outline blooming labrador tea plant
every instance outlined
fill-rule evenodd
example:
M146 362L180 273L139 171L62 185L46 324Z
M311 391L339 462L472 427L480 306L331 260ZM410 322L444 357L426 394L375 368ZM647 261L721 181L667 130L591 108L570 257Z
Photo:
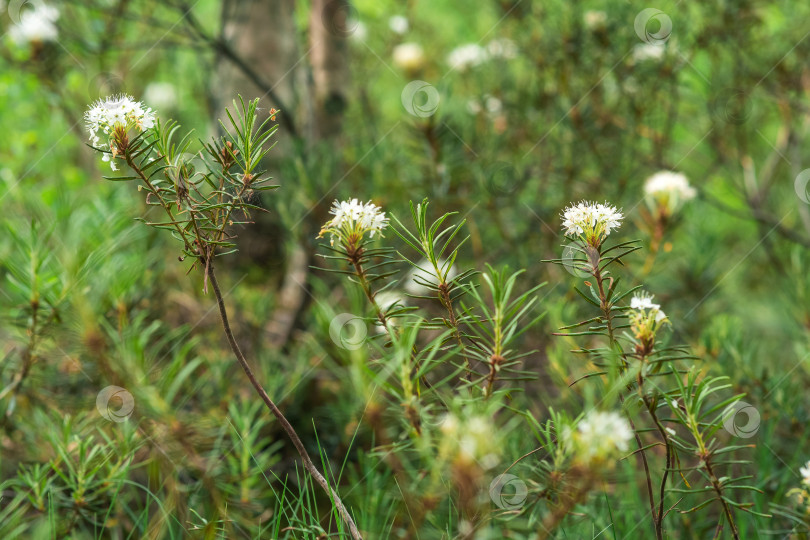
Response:
M542 422L531 412L510 409L517 382L534 376L521 365L531 351L520 350L519 336L532 330L543 316L536 294L544 284L519 287L520 273L488 266L485 273L457 267L459 249L466 241L463 221L452 225L450 212L430 222L427 200L411 206L412 228L373 203L352 199L334 202L318 237L330 237L325 249L329 267L359 285L373 320L383 331L368 342L368 356L356 375L389 405L374 405L374 433L388 450L380 459L396 478L406 498L423 508L412 524L415 531L434 509L457 512L456 530L464 538L520 514L528 527L540 525L539 538L546 538L619 469L623 462L638 461L650 511L648 526L658 540L666 538L666 517L677 504L674 495L694 493L706 498L685 512L697 512L714 503L722 510L718 528L739 539L735 523L739 512L754 512L741 496L750 487L728 467L728 458L739 448L726 445L716 436L726 409L741 396L716 397L729 387L722 379L703 375L688 350L669 343L663 328L675 324L640 286L621 291L613 270L640 247L635 241L609 242L621 229L626 216L612 204L583 201L567 206L562 215L562 233L574 242L575 260L552 259L555 264L571 264L589 277L573 289L594 313L587 320L561 328L558 337L589 340L573 352L586 372L570 384L598 387L576 418L550 409ZM353 538L363 537L352 510L314 464L297 433L254 374L233 333L215 271L221 256L234 250L233 225L250 223L250 213L261 209L248 202L253 191L272 189L259 164L277 127L257 122L257 102L236 102L236 117L229 111L225 135L203 146L204 169L196 169L188 159L189 137L175 142L176 122L162 122L149 107L124 94L97 101L85 115L91 143L115 172L122 161L133 175L113 179L137 181L148 205L162 208L163 220L145 223L168 231L183 244L181 258L202 272L204 288L213 287L227 341L255 391L295 445L307 472L330 498L334 514ZM488 475L520 466L525 505L495 501L505 514L492 513L483 489ZM529 466L524 455L508 467L502 434L528 422L543 453ZM647 192L669 216L690 196L683 180L660 177L648 183ZM437 314L426 318L412 302L434 304ZM382 234L392 229L400 242L391 246ZM395 289L418 290L408 301ZM398 284L397 276L410 267L404 278L415 283ZM425 470L419 481L408 476L414 470ZM435 499L449 488L452 498ZM502 490L502 480L491 484Z
M0 0L0 486L0 539L542 540L810 539L810 188L810 2L745 1L636 3L619 0L576 2L399 2L207 0L203 2Z

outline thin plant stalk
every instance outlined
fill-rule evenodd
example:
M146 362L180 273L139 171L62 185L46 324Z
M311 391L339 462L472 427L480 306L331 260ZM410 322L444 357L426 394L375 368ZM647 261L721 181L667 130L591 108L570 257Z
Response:
M267 407L279 422L298 452L305 468L313 478L331 497L341 517L348 527L352 538L356 540L363 539L359 531L337 492L327 481L314 464L295 430L258 381L237 343L231 330L223 297L216 278L213 264L208 263L208 277L214 291L216 298L224 331L230 346L239 363L252 385Z

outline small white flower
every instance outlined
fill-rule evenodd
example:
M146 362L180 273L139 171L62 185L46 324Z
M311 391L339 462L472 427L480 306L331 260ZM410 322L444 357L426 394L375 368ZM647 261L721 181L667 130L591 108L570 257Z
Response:
M676 434L676 432L674 429L667 427L665 429L667 433L673 436L677 435Z
M583 17L585 25L588 29L592 31L601 29L605 27L607 22L607 14L603 11L594 10L590 10L585 12Z
M506 38L499 38L489 42L486 48L486 52L490 57L494 58L513 59L517 57L518 52L518 48L515 42Z
M407 18L400 15L396 15L389 18L388 24L390 29L397 34L402 35L406 33L409 29L409 22Z
M424 53L422 48L419 44L410 42L398 45L394 48L392 56L395 65L407 71L412 71L420 68L424 63Z
M58 19L60 14L58 9L41 2L35 2L32 9L25 9L20 13L19 22L13 25L9 30L9 35L14 42L19 45L38 42L55 41L58 36L58 30L55 23Z
M633 49L633 60L636 62L643 62L649 60L661 61L666 53L666 47L664 43L642 43L636 45Z
M802 476L802 481L804 485L810 487L810 460L805 465L805 466L800 468L800 472Z
M631 300L631 308L637 310L649 309L653 309L658 310L661 306L652 302L653 296L643 292L641 292L634 295L634 296Z
M654 343L656 334L663 324L668 323L666 315L660 308L660 305L652 302L653 296L645 292L641 291L636 293L631 300L629 316L630 327L633 334L644 347L647 355L652 350Z
M489 56L488 52L478 44L471 43L457 47L450 52L447 58L447 62L452 68L460 71L464 71L472 67L478 66L487 60Z

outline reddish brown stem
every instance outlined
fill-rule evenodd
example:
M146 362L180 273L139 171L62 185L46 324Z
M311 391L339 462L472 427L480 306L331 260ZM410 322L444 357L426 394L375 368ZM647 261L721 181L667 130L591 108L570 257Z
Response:
M314 464L295 430L258 381L237 343L231 330L223 297L216 278L213 264L208 264L208 276L216 297L223 327L230 346L239 363L252 385L267 407L279 422L298 452L305 468L316 482L332 499L341 517L348 527L353 540L363 540L352 518L335 489L330 486L327 481Z

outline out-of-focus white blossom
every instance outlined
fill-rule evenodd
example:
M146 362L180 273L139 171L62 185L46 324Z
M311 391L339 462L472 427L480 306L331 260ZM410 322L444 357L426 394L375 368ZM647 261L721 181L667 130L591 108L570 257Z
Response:
M697 194L694 188L690 186L686 176L682 174L669 171L661 171L651 176L645 183L645 191L647 194L670 193L674 193L684 200L692 199Z
M396 15L389 18L388 24L390 29L397 34L402 35L406 33L409 29L409 22L407 18L400 15Z
M607 15L604 11L596 10L590 10L585 12L583 18L586 28L592 31L600 30L605 28L607 21Z
M374 297L376 303L383 312L387 314L393 310L398 310L404 308L407 303L407 297L402 291L389 289L377 293ZM383 334L389 332L378 320L375 325L376 333ZM387 322L390 325L397 326L398 318L389 318Z
M493 114L498 113L502 110L502 104L501 100L493 96L487 96L485 103L487 111Z
M144 94L144 101L159 109L173 109L177 104L177 94L175 86L169 82L152 82L145 87Z
M634 435L628 420L616 412L591 411L577 424L576 431L566 427L563 432L563 441L574 453L575 459L591 465L605 462L629 450L629 444Z
M518 54L518 48L515 42L507 38L499 38L488 42L486 49L488 56L493 58L512 59L516 58Z
M487 60L489 56L486 49L477 44L471 43L457 47L450 52L447 58L447 62L452 69L463 71L481 64Z
M501 112L503 107L502 101L496 97L488 94L483 96L483 104L477 100L471 100L467 101L466 106L467 112L472 115L476 115L480 113L485 109L489 114L497 114Z
M410 294L417 296L426 296L434 293L439 284L433 265L427 259L423 259L418 263L418 267L414 267L409 273L405 280L404 289ZM455 268L451 267L447 275L447 280L452 280L457 274ZM439 267L442 271L446 271L445 265L447 264L446 259L439 259L438 262Z
M500 451L497 439L494 435L496 431L491 419L485 416L473 415L468 417L458 416L452 413L447 413L440 425L441 438L439 451L442 458L468 464L475 464L486 470L498 464L498 455Z
M368 27L361 21L357 21L351 34L349 39L362 42L367 40L368 34Z
M50 41L55 41L58 37L58 30L55 24L58 19L60 14L58 9L41 2L34 2L31 9L23 9L20 14L19 21L9 29L9 36L16 44L21 45L31 43L40 43Z
M664 43L641 43L634 46L632 55L634 62L642 62L650 60L660 61L665 55L666 51L666 47Z
M644 186L644 191L648 204L654 209L666 216L674 214L683 204L696 196L696 191L689 183L685 175L670 171L660 171L647 179Z
M116 129L144 131L153 127L155 122L155 115L151 108L146 107L143 103L136 101L130 96L123 94L119 94L100 99L94 103L84 116L91 144L96 147L109 148L110 153L105 153L102 159L110 162L112 170L117 170L114 159L118 153L118 149L113 140L113 134Z
M378 306L384 311L388 311L396 305L403 306L405 305L407 297L399 291L393 290L388 290L377 293L375 296L375 300Z
M393 62L399 67L407 71L413 71L421 68L424 63L424 53L422 47L416 43L408 42L396 46L393 51Z

